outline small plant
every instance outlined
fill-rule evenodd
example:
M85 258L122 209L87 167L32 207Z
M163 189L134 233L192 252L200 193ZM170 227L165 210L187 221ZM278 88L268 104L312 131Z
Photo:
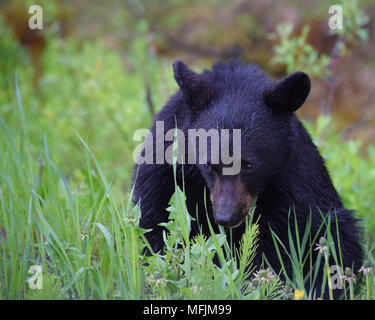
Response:
M366 279L366 296L367 300L370 300L371 298L371 288L370 281L372 272L373 274L373 269L369 260L365 260L362 266L358 271L358 272L362 272Z
M348 282L349 286L350 294L350 300L354 300L354 284L355 284L357 280L355 275L350 267L346 267L343 279L347 282Z
M341 51L341 55L347 53L349 46L354 46L359 44L359 42L368 40L368 30L364 26L369 22L369 18L366 14L364 10L360 8L358 0L344 0L334 3L342 8L343 18L343 28L337 28L331 31L332 34L337 34L339 37L338 43L337 45Z
M319 243L315 249L315 250L319 250L320 254L322 254L324 258L326 268L327 280L330 285L331 281L329 261L329 247L326 238L322 237L319 239ZM329 296L330 300L333 300L333 293L332 286L329 285Z
M282 64L286 66L286 71L288 74L298 70L302 70L314 77L326 76L329 74L328 67L330 60L329 56L323 54L319 54L316 49L307 43L307 37L310 30L308 26L304 26L299 36L292 36L293 28L292 24L289 23L285 24L278 24L276 27L276 33L268 35L271 40L279 40L274 49L275 54L271 61L272 64Z

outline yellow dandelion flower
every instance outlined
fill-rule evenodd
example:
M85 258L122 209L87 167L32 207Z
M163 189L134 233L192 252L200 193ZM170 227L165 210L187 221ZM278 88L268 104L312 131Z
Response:
M304 298L304 291L302 290L298 290L298 289L294 291L294 299L297 300L303 300Z

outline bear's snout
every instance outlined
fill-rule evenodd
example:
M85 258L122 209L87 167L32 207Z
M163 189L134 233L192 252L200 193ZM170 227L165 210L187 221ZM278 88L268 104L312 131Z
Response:
M241 217L230 213L222 213L218 212L220 213L214 213L214 218L216 223L224 226L229 227L235 228L242 224L242 221L243 223L245 217Z
M246 189L241 181L239 176L234 176L232 177L223 177L217 178L210 193L210 197L212 204L214 220L218 224L228 227L235 228L242 224L249 212L253 202L253 198Z

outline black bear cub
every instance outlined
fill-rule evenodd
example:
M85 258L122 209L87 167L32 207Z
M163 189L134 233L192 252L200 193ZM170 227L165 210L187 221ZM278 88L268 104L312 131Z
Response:
M275 271L279 272L281 267L279 258L273 241L272 232L276 234L287 249L289 248L288 229L294 231L296 218L301 239L305 231L307 222L311 219L311 239L316 239L316 243L312 243L310 252L305 264L304 276L308 274L318 255L315 246L321 236L327 237L327 226L329 225L336 249L341 251L342 267L350 267L357 273L362 261L362 253L359 238L359 228L351 210L345 209L325 167L324 162L311 138L294 112L302 106L310 92L310 79L304 72L295 72L277 83L269 78L261 68L254 64L244 65L238 61L216 63L211 69L198 74L179 61L173 63L174 77L180 88L157 115L151 130L151 162L138 164L134 167L134 201L140 204L141 214L140 227L153 230L145 234L155 253L163 248L162 228L159 223L169 221L166 209L175 189L172 164L158 160L155 154L158 148L157 123L163 123L162 134L177 127L187 137L191 129L206 130L217 129L222 140L220 129L229 129L231 139L235 129L240 129L240 169L234 174L222 174L228 165L220 160L216 163L210 150L212 137L207 133L206 162L186 163L177 165L177 181L180 186L184 185L188 211L196 219L192 222L191 237L201 231L209 236L207 216L216 228L218 223L232 230L232 240L237 246L245 229L244 221L256 199L253 221L259 220L259 245L255 262L259 268L265 258ZM312 287L315 297L320 297L322 290L323 268L321 266L317 278ZM280 249L286 271L291 277L292 267L289 257ZM233 155L237 150L229 138L229 150ZM336 299L343 293L340 288L333 291ZM165 141L163 147L165 152L172 142ZM327 298L328 291L325 285L323 297ZM186 147L184 160L190 156ZM331 255L330 265L335 264Z

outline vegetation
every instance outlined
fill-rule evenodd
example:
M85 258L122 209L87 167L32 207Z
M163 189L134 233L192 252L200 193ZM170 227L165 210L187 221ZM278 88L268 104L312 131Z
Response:
M308 249L305 235L300 235L301 243L295 243L287 248L275 241L279 250L287 249L295 267L294 277L283 282L266 263L257 270L252 262L257 246L257 221L248 220L248 228L237 254L230 247L223 232L206 238L200 235L189 241L190 217L187 213L183 191L177 187L169 208L171 221L165 225L170 232L165 235L166 252L145 257L143 249L149 245L143 236L146 231L138 227L140 208L132 204L130 182L134 146L132 136L136 129L149 127L152 120L151 105L147 98L147 85L152 84L152 103L157 111L176 89L169 60L152 53L147 31L152 23L146 15L134 23L132 45L126 44L126 59L121 51L115 51L102 39L84 40L74 37L62 38L55 32L47 33L45 49L41 60L42 72L35 83L35 68L29 51L16 38L0 16L0 299L316 299L306 290L302 266L301 252ZM374 246L375 220L373 216L375 185L375 144L362 144L361 140L344 140L340 134L340 125L330 116L322 116L304 122L326 160L328 168L346 207L355 210L363 225L363 245L367 260L361 271L352 269L343 278L350 288L358 274L365 276L357 291L351 290L346 299L375 299L374 271ZM303 68L318 78L330 79L331 74L324 71L332 58L307 44L308 27L303 28L300 36L293 35L291 28L283 26L274 31L274 63L284 65L288 72ZM359 25L351 24L351 47L367 40L361 20ZM28 271L34 264L42 267L42 289L32 289L38 278ZM51 4L50 20L55 19L57 8ZM359 16L358 7L351 8L354 18ZM318 263L326 263L323 250ZM115 28L123 13L118 13L118 19L112 22ZM177 24L169 15L168 26ZM218 257L218 265L211 263L214 256ZM320 244L317 238L310 250ZM211 1L208 6L216 5L221 1ZM250 282L248 274L255 275ZM185 1L173 1L177 5ZM291 59L297 53L299 59Z

